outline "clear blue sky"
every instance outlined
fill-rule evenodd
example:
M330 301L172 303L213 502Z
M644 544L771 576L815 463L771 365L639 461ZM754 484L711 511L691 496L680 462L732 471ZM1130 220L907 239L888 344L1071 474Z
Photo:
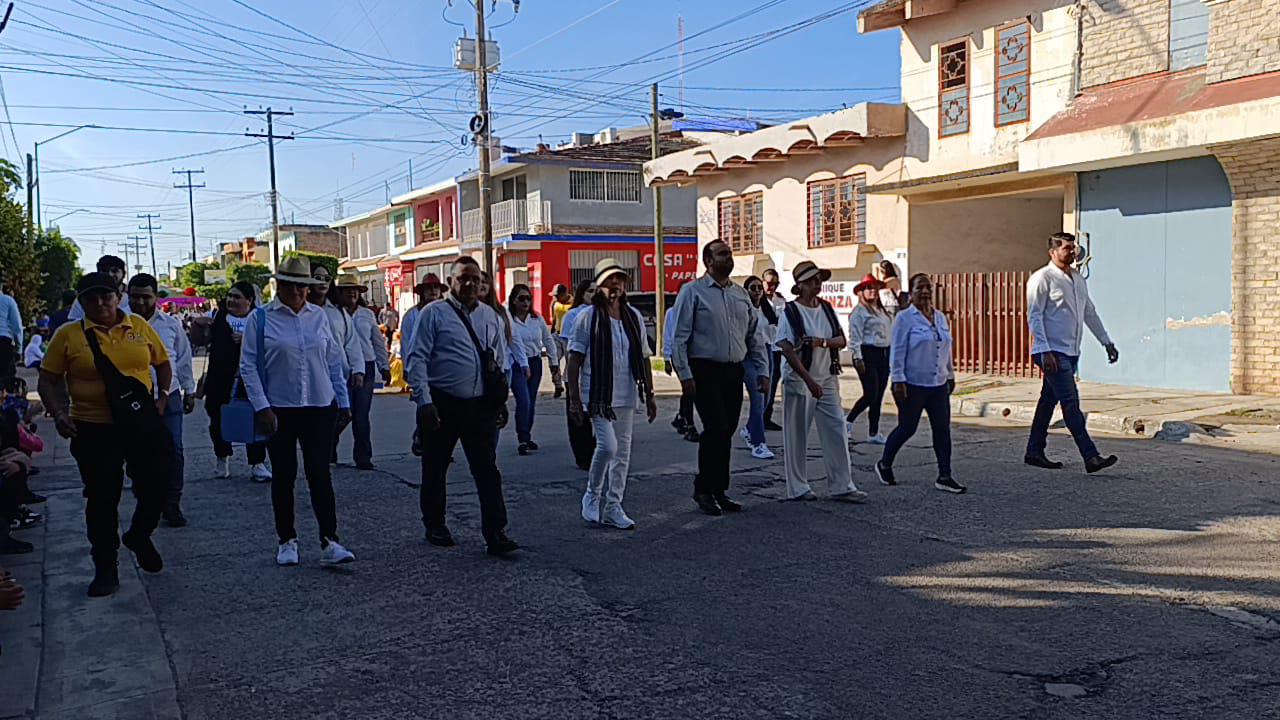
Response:
M47 0L19 3L0 41L0 73L13 125L2 125L4 155L20 167L33 145L68 129L30 124L118 126L136 131L85 129L41 148L44 221L78 210L57 222L80 246L86 267L105 249L118 255L127 235L137 234L137 213L158 212L163 228L157 236L157 264L184 262L190 251L186 192L174 189L173 168L203 168L207 189L195 191L199 253L270 226L266 146L239 134L263 129L262 121L242 115L243 106L294 110L294 118L282 118L276 130L316 137L278 143L277 162L284 221L332 222L335 197L342 197L347 215L375 207L407 188L409 160L419 187L471 168L475 153L459 144L475 102L471 76L451 69L454 39L475 19L469 0L457 0L443 16L444 0ZM648 82L661 79L664 107L680 107L676 18L683 16L686 37L684 110L687 115L781 120L810 115L866 100L898 99L898 36L894 31L858 36L855 9L730 55L745 38L782 29L851 3L828 0L523 0L513 22L511 0L501 0L491 28L504 53L501 71L493 80L494 132L509 146L561 141L573 132L639 125L648 106ZM225 149L218 154L174 160L164 158ZM713 30L716 25L764 6L759 12ZM147 130L180 129L214 134L177 134Z

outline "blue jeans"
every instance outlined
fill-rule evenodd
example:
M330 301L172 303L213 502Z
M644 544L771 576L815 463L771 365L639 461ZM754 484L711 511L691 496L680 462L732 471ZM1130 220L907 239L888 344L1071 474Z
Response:
M184 485L183 424L183 404L180 393L174 393L170 398L162 419L165 427L172 439L174 450L171 474L167 485L166 498L166 508L175 510L179 507Z
M771 351L769 354L771 367L770 372L771 381L769 393L763 413L765 419L772 420L777 392L780 381L780 374L782 359L780 351Z
M744 381L749 399L749 417L746 425L752 445L758 445L766 442L764 422L766 400L764 394L758 388L758 375L750 362L744 362Z
M931 387L907 384L906 400L898 403L899 422L897 426L889 436L880 463L887 467L891 467L899 451L916 432L922 412L928 413L933 445L940 477L951 477L950 394L946 385Z
M542 357L528 357L530 376L526 379L518 363L513 363L511 370L512 380L511 387L516 403L516 426L518 441L522 443L531 441L531 431L535 416L538 393L544 365Z
M1043 372L1042 389L1033 420L1027 446L1026 454L1030 456L1041 456L1045 454L1050 423L1056 405L1060 405L1064 421L1072 436L1082 457L1087 460L1100 455L1087 431L1084 416L1081 410L1075 376L1078 366L1078 357L1055 352L1059 369L1056 373ZM1038 354L1033 358L1036 365L1044 369L1043 354Z

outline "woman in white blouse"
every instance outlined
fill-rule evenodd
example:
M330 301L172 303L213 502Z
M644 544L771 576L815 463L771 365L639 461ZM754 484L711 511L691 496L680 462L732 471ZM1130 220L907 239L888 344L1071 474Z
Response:
M629 279L626 270L610 257L597 264L595 276L596 291L591 306L574 325L568 346L569 352L567 391L571 421L581 424L589 420L595 432L596 446L589 470L588 486L582 500L582 515L586 522L603 524L622 529L632 529L636 523L624 513L622 504L629 468L634 420L642 404L651 424L657 415L649 357L652 353L648 345L643 318L625 299Z
M531 436L540 384L544 366L542 356L546 354L549 361L553 383L558 390L561 386L558 345L551 334L549 326L533 309L532 292L526 284L515 284L509 293L508 304L511 315L514 346L513 352L523 352L527 359L528 375L517 374L512 366L512 392L516 401L516 426L518 443L518 453L522 456L539 449Z
M880 302L890 316L896 315L905 302L903 289L901 285L900 274L897 267L892 261L883 260L873 268L882 284L879 292Z
M881 294L884 284L868 273L853 289L859 303L848 318L849 346L863 391L862 397L857 401L846 417L847 431L852 438L854 422L864 409L868 411L869 426L867 443L883 445L887 439L879 430L879 421L884 394L888 384L890 365L889 361L892 314L882 305Z
M319 526L322 564L329 565L352 562L356 557L338 542L335 498L331 480L329 459L335 440L334 429L339 420L350 418L350 404L342 356L344 351L333 337L327 317L319 306L306 302L306 288L318 282L311 277L310 262L304 257L284 258L274 276L277 282L276 300L248 315L242 340L240 374L261 432L270 436L267 447L273 465L272 501L278 538L277 565L298 565L299 558L294 509L299 446L313 509Z

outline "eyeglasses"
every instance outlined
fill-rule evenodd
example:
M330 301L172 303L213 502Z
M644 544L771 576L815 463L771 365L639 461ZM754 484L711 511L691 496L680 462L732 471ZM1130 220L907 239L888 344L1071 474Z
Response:
M531 296L527 295L520 295L515 298L515 300L520 301L531 301Z

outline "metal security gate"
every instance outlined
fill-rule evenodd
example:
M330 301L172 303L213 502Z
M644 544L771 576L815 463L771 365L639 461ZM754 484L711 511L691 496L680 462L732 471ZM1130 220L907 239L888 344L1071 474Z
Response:
M1031 342L1027 322L1026 285L1030 272L997 272L990 273L933 274L935 306L946 315L954 337L954 362L956 371L1014 377L1035 377L1038 371L1030 357Z
M1087 331L1082 344L1081 377L1088 380L1130 385L1212 391L1229 391L1231 346L1231 268L1232 227L1231 194L1227 178L1215 158L1205 157L1085 173L1079 176L1082 242L1091 256L1084 272L1094 304L1121 353L1121 362L1110 366L1100 345Z

